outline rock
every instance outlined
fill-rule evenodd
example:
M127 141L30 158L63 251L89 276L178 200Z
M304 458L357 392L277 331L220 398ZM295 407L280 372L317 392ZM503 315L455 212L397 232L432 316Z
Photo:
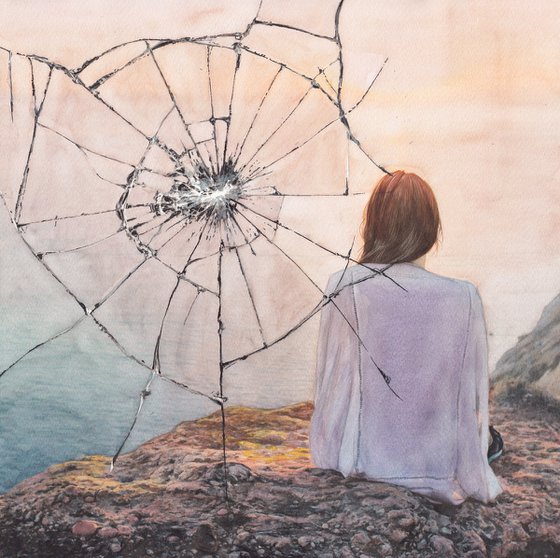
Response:
M111 544L110 547L111 552L116 553L114 554L119 553L122 549L122 547L120 543L116 542Z
M437 535L433 535L430 540L431 547L438 553L438 556L454 556L454 545L451 540L441 536Z
M408 536L407 532L406 532L401 529L395 529L390 533L389 537L392 542L397 543L397 544L401 542Z
M192 543L195 548L203 552L210 553L214 552L217 548L217 542L211 526L209 523L200 524L194 533L192 539Z
M127 525L120 525L116 527L119 535L127 536L131 535L133 531L132 527L131 527Z
M97 535L103 538L111 538L116 537L119 533L119 532L116 528L110 527L102 527L97 531Z
M483 504L470 499L458 507L435 504L405 489L359 477L343 478L334 471L309 468L307 447L276 448L278 456L250 441L246 448L229 450L228 504L224 501L223 467L220 443L221 416L187 423L119 459L120 472L107 473L108 459L95 456L74 462L69 470L80 473L79 485L61 469L54 468L0 496L0 556L17 557L23 540L27 556L46 556L44 548L55 545L60 555L74 555L83 558L149 558L203 558L215 556L234 558L302 556L321 558L354 558L378 556L396 558L438 558L447 556L486 557L486 541L492 540L492 558L519 557L525 555L560 555L560 510L560 452L556 450L558 419L551 415L542 416L542 410L499 403L490 413L512 450L491 465L507 488L495 503ZM243 410L242 418L230 430L231 448L242 431L246 435L250 423L263 432L279 430L282 417L290 419L283 428L295 429L299 437L307 429L311 407L300 405L306 412L297 424L287 410ZM84 503L85 495L100 494L94 503ZM125 471L135 482L123 483ZM267 422L272 416L276 422L272 427ZM91 540L78 540L95 533ZM208 435L214 423L214 437ZM70 528L76 538L70 541ZM237 461L246 459L247 466Z
M354 558L354 554L351 549L347 546L344 546L340 548L339 553L340 558Z
M99 527L99 524L94 521L90 520L78 520L72 527L72 533L77 536L82 536L86 537L95 534Z
M228 466L228 480L234 484L243 481L247 481L252 479L253 474L250 468L242 464L238 463L230 463Z
M240 542L243 542L249 539L251 535L250 533L244 530L240 530L237 534L236 540Z
M371 540L368 534L363 531L358 531L351 539L351 545L354 546L362 547L367 545L370 541Z

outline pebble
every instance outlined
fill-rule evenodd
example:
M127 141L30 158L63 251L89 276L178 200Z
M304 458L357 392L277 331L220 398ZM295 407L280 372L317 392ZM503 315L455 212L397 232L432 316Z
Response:
M122 547L120 543L112 543L110 546L110 548L111 552L115 553L115 554L120 552L122 549Z
M133 531L131 526L126 525L120 525L116 527L119 535L127 536L131 535Z
M389 537L391 541L395 543L399 543L403 541L408 536L407 532L406 532L401 529L395 529L390 533Z
M432 548L439 554L437 555L442 557L446 556L454 556L454 545L452 541L444 537L437 535L431 537L430 541Z
M72 527L72 533L77 536L90 536L94 534L100 526L95 521L87 520L78 520Z
M112 527L102 527L97 533L99 537L106 538L112 538L118 535L119 533L117 529Z
M354 546L363 546L367 545L370 541L371 540L369 536L363 531L358 531L351 539L351 545Z

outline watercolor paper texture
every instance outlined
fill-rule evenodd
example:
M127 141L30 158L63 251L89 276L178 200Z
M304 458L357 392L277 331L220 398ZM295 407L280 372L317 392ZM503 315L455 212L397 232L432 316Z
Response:
M89 453L120 454L186 420L197 418L234 404L270 408L312 399L318 319L328 276L357 258L362 207L373 184L388 170L403 168L421 173L435 189L443 219L443 245L427 257L429 270L473 281L479 287L488 320L491 365L535 324L543 308L560 290L559 138L560 108L556 87L558 39L553 22L559 13L553 3L476 2L463 4L447 1L372 3L365 0L228 2L122 2L60 2L48 6L37 1L1 4L0 57L1 312L0 381L0 486L4 489L54 463Z

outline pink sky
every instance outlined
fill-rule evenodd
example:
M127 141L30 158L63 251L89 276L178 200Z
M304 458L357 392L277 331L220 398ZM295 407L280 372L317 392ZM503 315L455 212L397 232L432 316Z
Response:
M438 273L465 278L478 285L485 304L490 336L491 364L523 333L532 328L544 306L560 291L560 99L558 88L560 37L557 29L560 7L551 1L504 1L459 3L454 0L372 2L368 0L346 0L341 19L341 36L349 57L345 76L348 96L368 80L371 62L387 56L389 61L365 103L350 117L353 128L370 153L390 169L403 168L421 173L432 185L438 198L443 221L444 241L438 253L430 256L427 267ZM89 2L32 0L24 2L0 1L0 45L18 52L41 54L71 67L113 45L137 38L176 37L242 29L253 15L259 2L190 1L186 10L184 1ZM296 12L297 2L264 0L262 13L313 27L318 32L328 27L334 2L309 0Z

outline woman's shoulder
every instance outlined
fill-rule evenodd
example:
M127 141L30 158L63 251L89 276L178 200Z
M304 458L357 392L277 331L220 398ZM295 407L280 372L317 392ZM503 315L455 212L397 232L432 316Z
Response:
M330 275L327 285L326 294L354 285L358 285L375 277L386 278L392 283L415 285L420 288L453 291L472 300L480 297L477 286L469 280L439 274L412 263L405 262L394 264L363 264L359 263L348 266ZM377 282L376 285L382 285L382 282Z

